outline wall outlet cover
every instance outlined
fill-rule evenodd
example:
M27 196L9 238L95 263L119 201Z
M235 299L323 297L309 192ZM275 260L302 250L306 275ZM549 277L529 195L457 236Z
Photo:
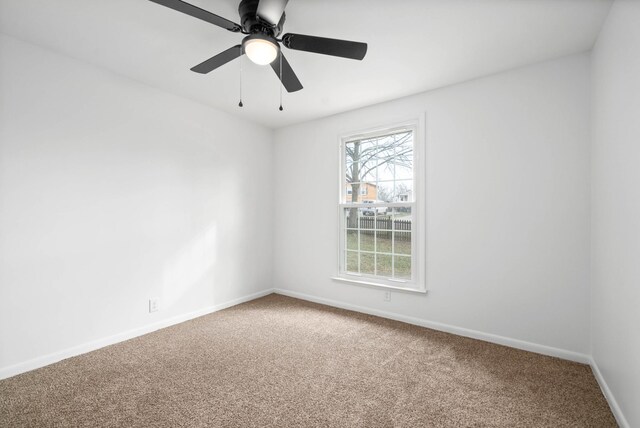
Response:
M149 312L155 312L159 310L159 297L149 298Z

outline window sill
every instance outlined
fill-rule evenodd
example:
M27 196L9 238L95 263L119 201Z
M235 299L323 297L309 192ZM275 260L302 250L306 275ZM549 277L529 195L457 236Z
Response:
M370 281L359 279L355 279L339 276L330 277L330 279L337 282L341 282L371 287L389 289L406 292L413 293L423 294L427 294L428 290L424 289L419 289L397 286L386 284Z

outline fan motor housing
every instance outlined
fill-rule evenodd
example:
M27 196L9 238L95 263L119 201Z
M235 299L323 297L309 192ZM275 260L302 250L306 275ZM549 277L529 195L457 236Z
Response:
M282 32L282 28L285 21L285 14L284 11L277 25L273 25L261 19L257 15L257 9L260 0L242 0L239 5L238 11L240 16L241 23L243 31L248 34L264 34L273 37L277 37Z

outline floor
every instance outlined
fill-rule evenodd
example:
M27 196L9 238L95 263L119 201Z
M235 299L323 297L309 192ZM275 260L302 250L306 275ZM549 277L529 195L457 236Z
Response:
M588 366L389 320L333 308L275 294L1 381L0 386L0 427L49 426L232 427L599 427L615 427L615 420Z

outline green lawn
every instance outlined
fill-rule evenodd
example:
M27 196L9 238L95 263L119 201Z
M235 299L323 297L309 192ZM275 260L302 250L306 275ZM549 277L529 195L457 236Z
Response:
M358 252L358 230L347 230L347 271L358 272L358 254L360 254L360 273L367 274L375 274L407 279L411 279L411 241L410 232L395 232L395 238L392 243L391 231L367 231L367 233L360 233L360 251L369 251L373 253ZM395 269L394 275L392 275L392 269ZM393 253L391 254L379 254L381 253Z

